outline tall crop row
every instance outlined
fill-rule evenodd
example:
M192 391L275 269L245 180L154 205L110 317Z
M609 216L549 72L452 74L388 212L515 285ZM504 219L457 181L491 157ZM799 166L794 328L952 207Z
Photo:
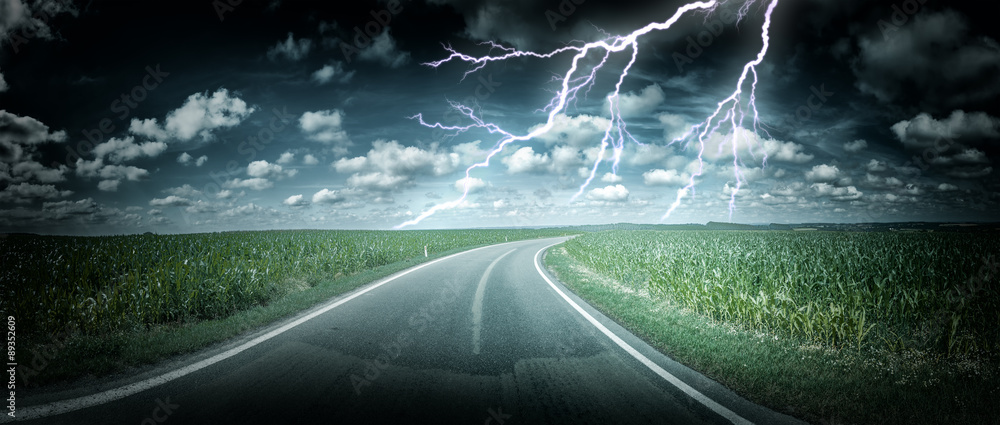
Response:
M980 234L939 234L798 232L635 232L619 231L583 235L565 244L569 253L592 269L622 283L671 300L684 307L718 320L751 328L787 334L834 346L862 347L875 345L895 349L928 349L945 354L974 352L1000 353L1000 289L996 277L1000 237Z
M86 334L140 329L145 326L187 320L219 318L250 307L265 304L292 289L414 257L423 257L425 252L433 253L464 247L564 233L556 230L464 230L460 231L276 231L175 235L140 235L97 237L57 237L12 235L0 239L0 301L4 312L13 311L25 328L36 334L50 334L71 326Z

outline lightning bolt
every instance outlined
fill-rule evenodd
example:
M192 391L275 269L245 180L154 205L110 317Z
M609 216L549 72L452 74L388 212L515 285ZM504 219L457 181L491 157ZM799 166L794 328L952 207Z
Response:
M412 219L394 227L398 229L416 224L440 211L460 207L468 197L474 169L488 167L491 160L507 146L516 142L526 142L546 133L554 127L557 116L565 111L570 103L575 102L581 91L586 95L594 85L599 70L603 69L612 54L629 50L631 54L629 62L621 71L613 92L605 98L611 118L602 138L598 155L587 177L571 200L578 198L593 181L601 164L611 148L612 173L617 174L621 157L627 140L643 145L629 133L620 109L620 89L639 55L638 39L651 32L670 29L681 17L690 12L705 12L707 17L721 4L715 0L694 2L681 6L670 19L663 22L653 22L627 35L613 36L581 45L570 45L544 53L518 50L491 42L482 43L490 48L490 55L476 57L464 54L447 45L442 46L450 55L443 59L423 64L436 68L453 61L461 61L471 64L462 79L482 69L490 63L518 58L550 59L564 53L574 53L569 70L559 80L562 87L541 111L548 112L545 124L526 134L515 134L477 115L470 106L450 101L449 106L469 119L471 123L463 126L448 126L438 122L428 123L420 113L411 117L423 126L451 132L455 136L474 129L483 129L502 138L488 151L484 160L466 168L463 195L453 201L437 204ZM739 155L739 138L750 139L742 125L748 114L752 114L754 136L759 129L759 117L755 104L757 77L756 67L762 63L768 49L771 15L780 0L771 0L766 11L762 34L763 46L755 59L744 66L733 93L718 103L716 110L702 122L694 126L684 135L667 144L681 143L686 150L693 142L698 144L698 172L692 173L688 185L678 190L676 199L661 219L667 219L687 195L694 194L696 180L704 170L704 155L707 138L727 124L730 134L720 146L720 151L726 142L732 146L735 183L735 188L731 189L729 208L730 220L735 207L737 194L744 182ZM598 64L589 67L581 66L581 61L594 51L602 53ZM745 0L737 13L738 21L743 19L757 0ZM749 75L752 79L748 101L743 105L743 90ZM495 49L499 54L493 55Z

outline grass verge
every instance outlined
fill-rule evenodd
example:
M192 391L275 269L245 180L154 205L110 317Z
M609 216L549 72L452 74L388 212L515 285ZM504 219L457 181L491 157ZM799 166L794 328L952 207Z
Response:
M997 423L996 407L1000 405L1000 380L997 375L997 365L959 358L945 359L919 351L895 353L875 349L839 350L717 322L677 306L667 299L658 299L643 291L638 291L591 271L574 259L560 245L550 249L545 257L545 265L561 282L604 314L670 357L721 383L751 401L813 423L826 424L882 424L887 423L932 424L951 423L978 424Z
M312 287L304 287L301 291L290 292L266 305L250 308L220 319L152 326L148 331L119 332L100 336L69 333L54 336L48 341L39 341L28 346L35 347L26 354L18 375L27 388L55 389L85 380L128 372L136 368L158 363L173 356L187 354L273 323L375 281L419 264L484 245L460 248L397 262L347 276L324 280Z

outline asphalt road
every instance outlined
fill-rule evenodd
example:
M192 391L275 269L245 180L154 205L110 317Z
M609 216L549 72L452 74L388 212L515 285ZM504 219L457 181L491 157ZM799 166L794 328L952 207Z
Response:
M131 377L96 383L58 393L38 394L19 401L19 417L35 416L26 423L96 424L358 424L378 423L493 424L796 423L793 419L749 403L714 382L670 360L587 305L548 275L548 282L536 265L536 253L565 238L507 243L469 251L411 269L338 298L291 319L214 348L161 365Z

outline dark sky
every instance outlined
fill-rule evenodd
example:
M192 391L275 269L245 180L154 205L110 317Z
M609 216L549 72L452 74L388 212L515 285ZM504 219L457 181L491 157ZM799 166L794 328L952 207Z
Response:
M742 71L764 48L762 32L770 0L720 2L713 10L684 13L672 27L637 36L635 58L616 97L614 87L632 58L632 44L609 54L595 44L566 83L580 88L574 99L550 118L548 106L560 91L581 45L628 35L653 22L667 22L685 1L423 0L330 2L282 1L126 1L0 0L0 232L23 231L64 234L161 233L287 228L391 228L435 210L410 229L608 223L768 222L993 221L999 200L1000 46L990 11L981 2L781 0L773 10L765 59L748 73L737 102L719 105L736 91ZM472 73L472 64L457 59L436 68L425 64L449 57L448 46L470 57L575 48L548 58L522 57L493 61ZM511 140L465 181L466 168L485 159L506 137L537 133L531 140ZM421 126L417 113L427 122L466 127L480 122L499 126L447 132ZM609 128L611 144L601 157L601 142ZM451 105L470 107L471 117L458 113ZM618 137L623 141L614 167Z

